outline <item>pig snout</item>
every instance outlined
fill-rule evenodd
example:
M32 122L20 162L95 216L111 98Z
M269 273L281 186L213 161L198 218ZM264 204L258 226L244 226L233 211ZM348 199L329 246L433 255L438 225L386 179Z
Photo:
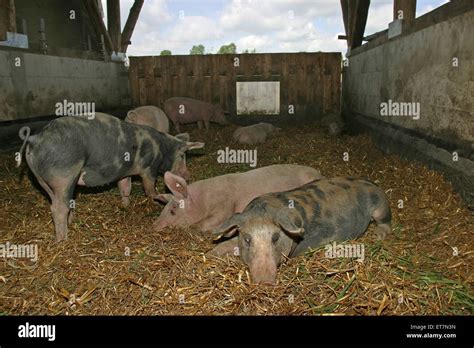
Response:
M252 281L254 284L269 285L275 285L276 283L277 267L276 263L272 260L256 260L249 265L251 276Z
M154 221L152 228L155 232L161 231L167 225L163 222L164 221L159 219Z

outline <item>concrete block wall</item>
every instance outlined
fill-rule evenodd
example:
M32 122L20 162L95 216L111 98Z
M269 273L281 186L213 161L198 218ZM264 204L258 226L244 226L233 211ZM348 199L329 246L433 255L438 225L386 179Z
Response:
M346 113L356 113L411 130L463 147L469 147L474 141L474 10L465 13L407 35L391 39L383 44L367 50L355 51L349 57L349 67L345 67L343 73L343 107ZM414 120L409 117L380 117L380 104L389 100L400 102L420 102L420 120ZM459 61L459 67L454 67L452 63L455 56Z
M97 111L123 107L130 102L130 98L128 72L122 64L118 63L43 55L10 50L0 50L0 122L5 121L51 115L55 114L55 104L65 99L71 102L94 102ZM14 64L19 61L20 67Z

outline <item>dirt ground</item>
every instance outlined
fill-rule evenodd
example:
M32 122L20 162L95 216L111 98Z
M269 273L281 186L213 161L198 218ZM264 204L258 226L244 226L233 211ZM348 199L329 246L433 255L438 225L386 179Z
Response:
M355 242L365 245L364 262L346 258L325 259L324 247L288 261L279 268L277 285L273 287L251 285L246 267L236 258L219 259L204 256L212 247L212 237L193 228L171 228L155 234L150 226L162 207L147 200L139 180L134 181L130 208L121 208L119 192L114 185L98 189L76 189L76 218L69 231L69 240L58 244L54 242L53 226L47 198L29 176L26 164L16 169L13 153L0 155L0 244L38 244L38 261L0 257L0 315L38 314L55 315L187 315L204 314L261 315L403 315L474 314L473 273L474 216L440 174L394 155L387 155L376 149L368 135L331 137L314 126L287 128L265 144L258 146L258 167L278 163L305 164L318 169L327 177L346 175L367 177L381 186L390 198L393 217L393 233L382 241L377 241L372 224L364 236ZM187 126L193 140L204 141L207 146L189 157L188 164L194 181L222 174L251 169L247 165L217 164L217 150L238 147L230 142L235 126L224 127L213 126L209 132L199 131L193 126ZM160 192L165 190L161 177L156 184ZM343 153L348 152L349 160L343 161Z

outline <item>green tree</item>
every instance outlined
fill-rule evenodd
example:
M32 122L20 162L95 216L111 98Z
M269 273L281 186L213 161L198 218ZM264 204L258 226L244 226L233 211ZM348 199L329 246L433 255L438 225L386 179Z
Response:
M204 45L200 44L198 45L194 45L190 51L190 55L204 55L205 53L205 49Z
M167 56L172 55L172 52L169 50L163 50L160 52L160 56Z
M243 51L241 52L245 54L246 53L256 53L256 49L255 48L251 50L247 49L246 49Z
M231 43L227 45L222 45L218 51L217 54L235 54L237 50L236 47L237 46L233 43Z

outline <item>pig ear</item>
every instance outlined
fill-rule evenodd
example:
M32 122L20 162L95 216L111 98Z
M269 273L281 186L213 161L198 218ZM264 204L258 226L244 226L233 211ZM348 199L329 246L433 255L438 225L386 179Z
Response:
M134 111L132 110L127 113L127 117L125 117L129 120L133 121L135 119L135 115L136 116Z
M156 200L162 203L166 204L172 199L173 195L171 194L159 194L156 196Z
M242 214L237 213L231 218L225 222L220 226L212 231L212 235L213 234L218 236L214 239L216 240L221 238L222 237L233 237L238 231L239 224L242 222Z
M287 214L280 214L276 221L277 223L284 231L293 236L302 236L304 232L304 228L303 228L298 224Z
M178 134L174 137L180 140L184 142L189 142L189 140L190 138L188 133L181 133L179 134Z
M185 180L181 177L174 174L168 171L166 171L164 176L164 180L166 185L170 190L176 198L180 199L185 198L187 198L188 194L187 189L187 184Z
M193 149L203 148L205 145L205 143L199 142L187 142L185 148L186 146L186 150L185 151Z

